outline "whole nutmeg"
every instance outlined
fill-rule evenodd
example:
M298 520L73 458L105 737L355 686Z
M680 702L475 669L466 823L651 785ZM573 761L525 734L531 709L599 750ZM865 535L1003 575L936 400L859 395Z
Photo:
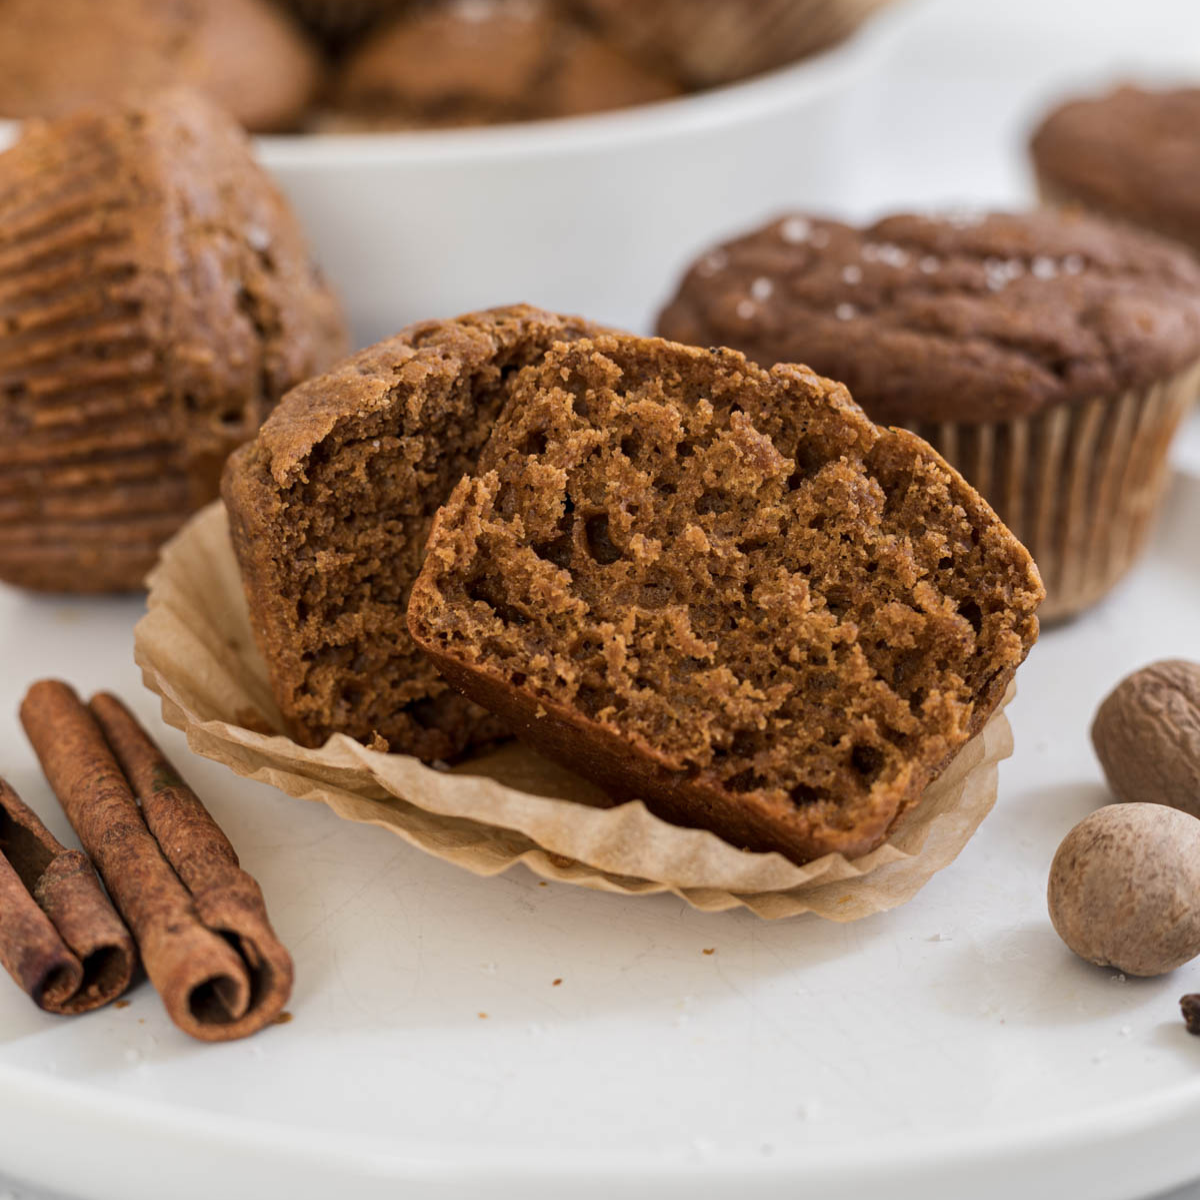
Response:
M1200 818L1200 664L1179 660L1165 660L1143 668L1126 677L1101 704L1091 728L1092 742L1112 791L1124 802L1148 802L1167 805Z
M1200 820L1164 805L1136 803L1111 805L1093 813L1073 828L1057 851L1051 867L1048 889L1049 915L1058 934L1075 953L1098 966L1112 966L1129 975L1153 976L1167 973L1200 954Z

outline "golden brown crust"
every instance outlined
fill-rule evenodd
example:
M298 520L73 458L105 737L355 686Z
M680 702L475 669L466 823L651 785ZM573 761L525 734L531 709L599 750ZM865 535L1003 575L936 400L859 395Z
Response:
M499 723L451 690L412 644L403 620L410 585L417 573L433 513L463 473L471 469L515 370L540 358L553 343L596 331L587 322L521 306L414 325L292 391L264 425L257 439L231 458L222 487L256 637L269 667L275 698L293 737L304 745L319 745L336 732L430 760L451 760L504 734Z
M896 215L862 228L794 213L707 252L693 265L659 320L658 333L694 345L732 345L759 363L800 362L845 383L873 420L889 423L952 421L967 425L1036 415L1050 408L1149 387L1188 367L1200 357L1200 265L1182 246L1075 212L1041 211L1016 214Z
M557 347L519 376L474 475L463 480L437 515L407 613L412 636L455 687L504 718L520 736L623 798L640 798L668 819L713 830L735 844L806 860L832 850L856 856L870 849L996 709L1036 636L1042 588L1033 562L975 491L925 443L908 432L874 427L841 386L790 365L764 372L731 350L709 352L654 340L610 336Z

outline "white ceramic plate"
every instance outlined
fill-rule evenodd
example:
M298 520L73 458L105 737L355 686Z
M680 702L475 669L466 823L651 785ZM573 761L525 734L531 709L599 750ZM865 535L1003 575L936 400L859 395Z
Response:
M213 1047L193 1044L171 1027L148 985L131 994L132 1005L69 1021L39 1014L7 980L0 989L0 1162L9 1173L96 1200L154 1200L223 1194L328 1197L336 1188L363 1199L384 1195L521 1197L608 1196L771 1197L806 1193L835 1200L871 1197L1005 1197L1053 1176L1064 1194L1127 1200L1200 1174L1200 1040L1185 1033L1176 1004L1184 990L1200 990L1200 963L1161 981L1129 981L1074 960L1047 924L1043 893L1049 859L1065 830L1106 798L1086 735L1094 705L1125 671L1165 654L1199 658L1200 475L1179 474L1150 559L1107 603L1073 626L1046 634L1022 672L1012 714L1018 752L1002 769L1000 802L966 852L906 908L847 927L806 920L767 924L746 915L701 916L672 898L623 899L542 883L523 870L485 881L425 857L378 830L350 825L187 755L174 731L161 733L260 880L298 969L292 1022L244 1043ZM42 673L121 690L157 730L157 715L127 658L138 603L33 599L0 590L0 764L18 788L65 838L69 835L13 718L24 684Z
M1200 1175L1200 1041L1184 1033L1176 1000L1200 987L1198 964L1162 981L1127 981L1074 960L1049 929L1042 896L1050 857L1065 830L1106 798L1086 735L1094 705L1124 672L1162 655L1200 657L1200 422L1184 436L1170 510L1146 562L1105 604L1073 626L1047 634L1023 670L1012 714L1018 753L1002 768L1000 804L962 856L905 909L848 927L800 920L768 926L745 914L702 916L670 898L629 900L540 883L525 871L483 881L427 858L374 829L353 826L189 756L141 688L128 651L138 602L34 599L0 588L0 768L64 837L69 835L15 722L25 684L46 673L125 693L185 767L259 879L299 968L292 1023L230 1047L192 1045L172 1029L145 985L127 1007L68 1022L43 1016L0 977L0 1169L93 1200L210 1200L211 1196L377 1197L638 1197L983 1200L1025 1194L1133 1200ZM1020 200L1019 125L1063 77L1194 49L1200 9L1184 0L1093 0L1087 7L1034 0L938 0L881 86L889 101L867 146L871 186L837 198L849 210L961 199Z

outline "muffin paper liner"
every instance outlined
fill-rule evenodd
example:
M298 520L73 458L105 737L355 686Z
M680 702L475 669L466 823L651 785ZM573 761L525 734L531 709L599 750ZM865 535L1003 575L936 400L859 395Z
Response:
M744 906L762 917L775 918L810 912L835 921L851 921L903 904L960 852L996 801L998 762L1012 752L1012 736L1002 706L875 851L853 860L833 853L800 867L778 854L741 851L709 832L678 827L653 816L639 800L616 805L595 787L515 742L450 770L434 769L412 757L371 750L340 734L318 749L303 748L279 732L284 726L271 694L266 667L255 645L224 509L218 502L195 516L166 548L149 582L149 611L135 630L136 656L146 684L162 698L164 720L186 733L191 750L298 798L323 802L346 820L380 825L425 851L481 875L496 875L519 861L546 878L629 896L673 892L701 911L718 911Z
M1116 584L1142 554L1160 507L1169 474L1169 448L1176 430L1200 391L1200 363L1148 389L1056 406L1033 416L992 423L914 422L906 427L929 442L982 493L1004 522L1033 555L1048 593L1039 613L1043 622L1070 617L1096 602Z

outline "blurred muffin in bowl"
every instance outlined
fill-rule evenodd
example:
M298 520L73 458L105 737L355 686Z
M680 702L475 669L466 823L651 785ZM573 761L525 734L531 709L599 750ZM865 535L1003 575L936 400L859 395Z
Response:
M266 0L5 0L0 5L0 118L58 117L90 104L118 102L172 86L191 87L224 107L245 127L258 133L296 129L315 94L323 71L318 54L288 14Z
M550 0L450 0L434 7L423 8L379 28L348 58L332 90L335 115L323 122L321 128L406 128L493 124L573 115L633 106L675 96L681 89L668 74L649 67L572 18Z
M756 75L811 55L842 41L888 0L574 0L611 38L648 62L656 62L676 74L691 88L711 87Z

